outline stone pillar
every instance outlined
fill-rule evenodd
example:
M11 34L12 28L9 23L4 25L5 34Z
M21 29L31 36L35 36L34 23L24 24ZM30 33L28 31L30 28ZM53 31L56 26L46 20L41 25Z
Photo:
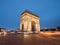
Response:
M31 32L31 22L28 22L28 32Z
M20 22L20 31L22 31L22 24Z
M27 22L24 22L24 31L27 31L27 24L28 26Z
M36 31L39 32L40 32L40 24L38 23L36 23Z
M38 32L40 32L40 24L38 24Z

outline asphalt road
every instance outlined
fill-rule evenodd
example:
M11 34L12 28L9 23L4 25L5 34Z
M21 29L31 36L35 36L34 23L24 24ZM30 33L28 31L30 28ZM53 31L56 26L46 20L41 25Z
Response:
M60 36L48 36L40 34L8 34L10 35L0 36L0 45L60 45Z

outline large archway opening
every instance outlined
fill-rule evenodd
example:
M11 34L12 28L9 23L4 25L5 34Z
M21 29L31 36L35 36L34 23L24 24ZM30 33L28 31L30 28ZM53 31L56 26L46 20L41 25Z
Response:
M35 22L33 20L31 23L31 31L34 32L36 31Z

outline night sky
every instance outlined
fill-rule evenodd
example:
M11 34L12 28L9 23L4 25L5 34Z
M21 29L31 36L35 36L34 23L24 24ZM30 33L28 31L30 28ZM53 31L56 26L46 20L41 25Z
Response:
M5 28L9 30L19 28L20 24L20 14L26 10L27 10L39 16L40 18L41 29L44 28L57 28L55 27L60 26L60 0L0 0L0 28Z

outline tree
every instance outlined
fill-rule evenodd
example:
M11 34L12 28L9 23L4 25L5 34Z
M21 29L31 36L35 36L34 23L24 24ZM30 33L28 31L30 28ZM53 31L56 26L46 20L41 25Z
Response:
M60 26L56 28L58 29L56 30L60 31Z

